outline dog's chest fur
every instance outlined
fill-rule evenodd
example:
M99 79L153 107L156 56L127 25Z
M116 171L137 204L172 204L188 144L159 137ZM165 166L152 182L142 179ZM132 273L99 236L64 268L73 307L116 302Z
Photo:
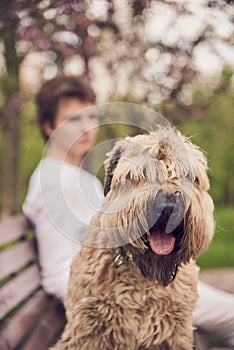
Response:
M171 333L172 336L175 332L183 334L183 329L179 329L183 323L186 314L189 319L194 308L197 297L196 288L198 268L192 263L180 268L175 280L167 287L159 286L157 282L150 281L144 278L137 269L131 262L122 264L118 267L115 267L116 252L112 249L83 248L79 255L76 257L72 267L71 275L72 285L68 293L67 308L67 317L74 318L74 309L69 309L70 301L70 297L73 305L79 305L93 303L91 307L94 317L98 318L100 322L96 327L100 327L102 314L109 323L118 320L128 337L132 338L132 344L141 344L146 349L151 347L152 340L160 344L164 342ZM103 332L105 332L105 324L103 324ZM90 310L86 310L88 315Z

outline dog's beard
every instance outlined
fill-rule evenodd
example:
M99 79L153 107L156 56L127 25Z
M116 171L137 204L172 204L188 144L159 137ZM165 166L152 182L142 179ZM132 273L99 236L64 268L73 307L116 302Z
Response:
M184 236L184 229L183 231L184 221L173 231L175 238L175 243L173 251L169 254L163 255L157 254L151 249L151 245L149 242L149 236L146 235L140 239L143 241L146 248L144 251L138 249L130 244L121 247L120 251L123 258L128 259L129 256L131 256L132 260L137 267L140 271L143 276L149 280L156 281L164 287L168 285L173 281L176 276L178 268L182 263L186 263L189 259L188 256L185 256L185 252L187 243L183 236Z
M165 255L160 256L155 254L151 251L148 248L145 252L138 254L132 253L132 259L135 264L139 269L144 277L150 280L156 281L164 287L168 285L172 282L176 275L178 268L179 264L177 260L175 255L169 256Z

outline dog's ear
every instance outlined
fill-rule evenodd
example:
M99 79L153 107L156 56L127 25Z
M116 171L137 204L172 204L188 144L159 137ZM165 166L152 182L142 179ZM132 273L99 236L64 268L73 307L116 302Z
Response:
M116 149L115 149L110 159L109 159L106 167L104 185L104 196L106 196L110 190L114 171L117 166L119 160L121 156L121 149L120 147Z

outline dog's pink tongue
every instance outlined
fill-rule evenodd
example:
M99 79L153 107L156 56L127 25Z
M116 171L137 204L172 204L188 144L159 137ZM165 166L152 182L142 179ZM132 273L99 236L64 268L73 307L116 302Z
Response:
M175 238L171 233L167 233L163 231L159 230L154 230L156 231L152 232L149 238L149 243L151 248L153 252L159 255L165 255L169 254L173 251L175 243Z

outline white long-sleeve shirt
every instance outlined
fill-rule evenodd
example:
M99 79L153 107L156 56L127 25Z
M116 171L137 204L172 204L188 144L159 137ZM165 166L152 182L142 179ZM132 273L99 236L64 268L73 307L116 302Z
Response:
M62 300L65 298L72 259L79 251L81 247L79 243L80 239L85 232L91 219L100 208L103 201L103 192L101 182L93 175L81 168L54 158L44 158L39 164L32 175L29 184L28 192L23 207L23 212L35 226L36 235L38 246L43 288L49 293L55 295Z

